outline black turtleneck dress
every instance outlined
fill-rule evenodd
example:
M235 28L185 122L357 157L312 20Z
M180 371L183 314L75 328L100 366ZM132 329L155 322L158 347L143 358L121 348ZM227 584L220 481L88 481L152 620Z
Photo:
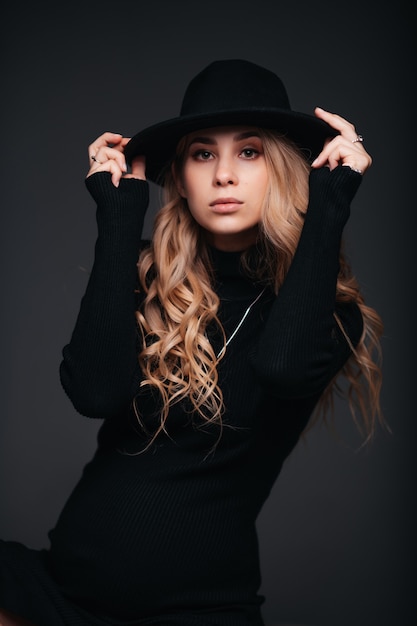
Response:
M16 542L0 541L0 606L25 617L38 626L206 626L231 626L262 625L259 560L255 521L286 459L297 442L324 388L351 355L347 344L332 316L336 309L352 342L357 343L362 331L362 317L356 305L335 306L335 292L341 237L361 176L341 165L331 172L325 168L310 173L310 202L301 238L291 268L277 298L265 290L230 343L219 367L219 382L224 395L225 410L221 438L218 426L204 427L183 402L170 410L167 430L145 451L148 439L132 408L132 399L136 397L137 414L149 432L157 425L158 402L152 393L140 391L141 372L137 361L138 335L135 318L138 251L148 199L147 182L130 179L122 180L118 189L112 185L109 173L97 173L86 180L89 190L97 203L98 232L94 264L72 336L64 348L60 372L63 388L79 414L102 420L96 453L83 472L50 534L50 547L37 551ZM221 301L219 315L228 339L261 289L242 273L239 254L211 250L216 289ZM209 328L208 335L216 351L221 349L220 334Z

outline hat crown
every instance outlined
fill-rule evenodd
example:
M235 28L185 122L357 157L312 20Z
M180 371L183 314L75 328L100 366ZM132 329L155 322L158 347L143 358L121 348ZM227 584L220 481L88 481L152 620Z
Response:
M146 157L146 171L148 179L162 184L166 172L175 154L179 141L186 135L203 129L224 126L254 126L270 129L284 135L294 142L303 152L307 159L312 160L320 153L327 138L338 134L336 130L317 117L292 110L284 84L275 73L252 62L240 59L215 60L198 73L190 82L185 91L179 116L161 122L144 129L132 137L124 149L127 162L131 163L134 155L142 155Z
M180 113L181 116L208 114L224 111L283 109L287 111L291 110L288 96L284 85L278 76L271 71L248 61L236 59L237 60L221 60L212 62L192 79L185 92Z

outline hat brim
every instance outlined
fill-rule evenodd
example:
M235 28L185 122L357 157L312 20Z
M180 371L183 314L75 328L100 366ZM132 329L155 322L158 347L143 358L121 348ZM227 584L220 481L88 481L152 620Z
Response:
M215 113L178 117L151 126L135 134L125 147L126 160L130 164L135 156L142 155L146 157L146 177L157 184L162 184L165 170L174 156L177 144L183 136L200 129L224 126L249 125L278 131L296 143L310 162L320 153L327 138L335 137L339 133L325 122L313 116L294 111L271 109L259 109L253 110L245 108L245 110L219 111Z

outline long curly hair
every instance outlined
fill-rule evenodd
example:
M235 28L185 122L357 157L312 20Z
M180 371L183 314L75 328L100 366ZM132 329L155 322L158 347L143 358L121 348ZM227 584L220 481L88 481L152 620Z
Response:
M202 230L191 215L185 199L179 194L175 181L181 174L188 141L186 136L180 143L170 170L166 170L163 194L163 205L156 216L150 246L142 251L138 263L139 281L144 294L143 304L137 312L137 320L142 336L142 348L139 359L143 374L142 387L149 387L159 393L162 407L159 426L152 439L165 430L169 409L177 403L186 399L191 412L197 412L205 422L221 423L224 408L222 392L218 384L217 366L226 350L217 357L206 335L207 326L214 323L225 336L218 317L219 299L213 288L208 249ZM269 178L268 189L264 200L256 247L262 252L257 257L256 278L267 284L278 294L290 266L300 238L308 203L310 167L305 157L293 143L271 131L257 129L261 137ZM315 412L325 416L332 407L335 393L347 397L354 420L366 440L372 437L377 421L383 422L380 405L380 393L382 380L380 339L383 331L382 320L375 310L365 305L359 286L342 251L335 300L342 302L355 301L360 309L363 320L363 333L358 345L351 346L352 354L340 373L328 386L322 395ZM247 251L242 254L242 265L253 273L253 260ZM350 342L337 315L335 321ZM341 376L347 383L343 389L338 381Z

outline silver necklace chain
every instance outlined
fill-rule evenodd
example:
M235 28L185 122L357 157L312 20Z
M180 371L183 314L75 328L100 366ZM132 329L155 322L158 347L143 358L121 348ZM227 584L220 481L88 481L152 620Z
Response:
M234 330L230 336L227 340L225 344L215 357L219 359L223 354L226 348L230 343L233 339L239 330L249 313L252 308L261 297L267 288L265 287L250 304L244 313L242 317Z

